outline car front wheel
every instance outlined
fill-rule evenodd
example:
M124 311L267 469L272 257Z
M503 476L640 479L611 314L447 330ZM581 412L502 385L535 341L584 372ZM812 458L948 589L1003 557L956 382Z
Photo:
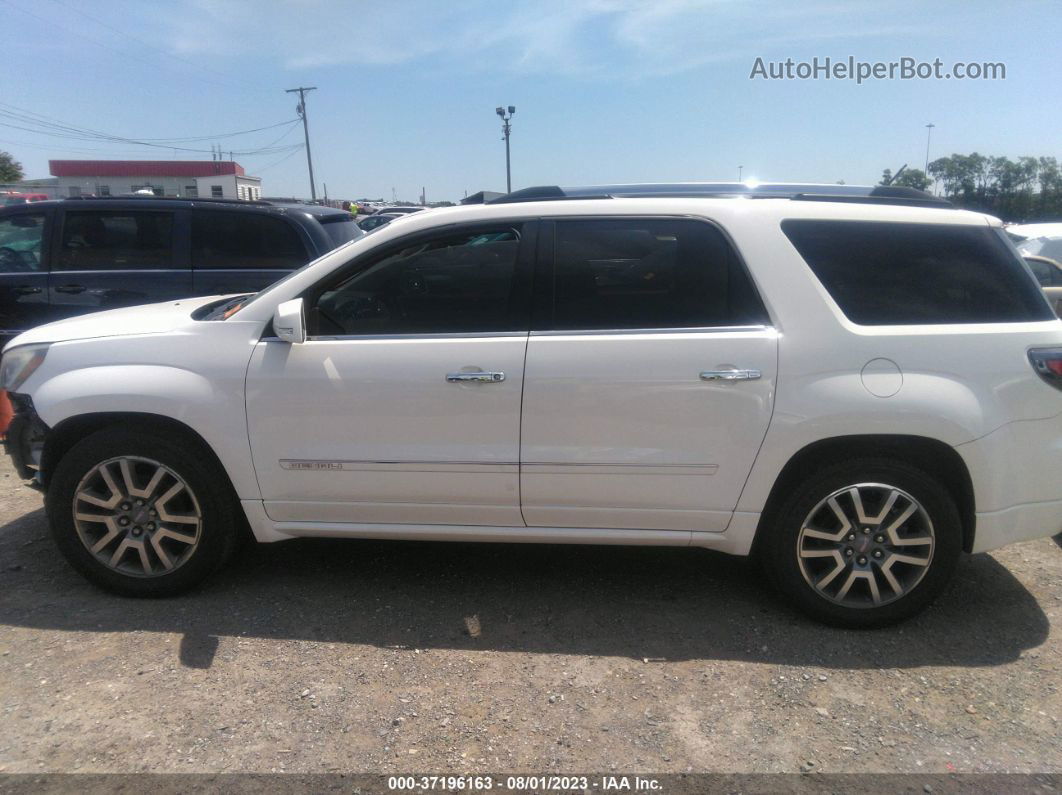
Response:
M46 505L50 526L58 546L70 563L92 582L111 591L134 596L163 596L185 591L210 574L230 556L236 539L234 504L223 474L200 450L161 431L132 432L113 428L101 430L73 446L61 459L49 483Z
M962 524L952 496L933 476L905 463L884 459L864 459L837 465L811 475L793 491L777 513L763 558L774 582L787 598L814 618L831 624L850 627L873 627L894 623L916 614L933 601L949 581L961 552Z

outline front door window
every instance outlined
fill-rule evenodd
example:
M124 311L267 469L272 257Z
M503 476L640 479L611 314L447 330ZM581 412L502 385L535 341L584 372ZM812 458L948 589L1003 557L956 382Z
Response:
M526 330L525 297L517 285L517 255L521 237L517 228L507 227L456 233L409 243L345 276L319 293L312 315L317 335L346 335L460 333Z

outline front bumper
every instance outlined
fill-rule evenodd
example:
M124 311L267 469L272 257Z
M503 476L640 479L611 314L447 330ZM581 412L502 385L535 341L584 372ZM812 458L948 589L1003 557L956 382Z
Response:
M48 431L47 427L37 415L30 396L8 393L14 413L4 439L5 452L9 455L17 473L23 480L30 480L39 485L41 481L41 461L45 437Z

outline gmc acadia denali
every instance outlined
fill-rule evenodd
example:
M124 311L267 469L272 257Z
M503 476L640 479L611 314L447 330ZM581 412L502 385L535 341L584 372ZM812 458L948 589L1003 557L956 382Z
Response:
M75 568L98 585L129 595L161 595L184 591L218 568L232 552L243 519L260 543L307 536L366 538L694 546L756 557L785 598L819 620L845 626L876 626L912 616L942 591L961 555L1060 532L1062 518L1062 326L997 221L909 189L803 185L673 184L527 189L483 205L420 213L347 244L255 295L197 298L92 314L34 328L6 345L0 379L17 409L7 445L20 474L45 490L48 519L59 548Z

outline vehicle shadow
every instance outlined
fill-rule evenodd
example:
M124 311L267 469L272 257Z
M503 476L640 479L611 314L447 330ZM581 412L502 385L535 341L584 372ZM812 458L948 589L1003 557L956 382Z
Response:
M202 587L187 596L158 600L134 600L101 593L60 560L47 534L43 512L38 510L0 528L0 624L70 631L138 631L182 633L181 662L189 667L209 668L220 637L242 636L425 649L434 648L614 656L668 660L716 659L841 668L883 668L933 665L988 666L1003 664L1045 641L1050 624L1033 595L989 555L963 559L952 588L928 612L898 627L857 633L820 626L795 613L761 585L757 569L740 559L691 549L317 540L303 540L251 547Z

